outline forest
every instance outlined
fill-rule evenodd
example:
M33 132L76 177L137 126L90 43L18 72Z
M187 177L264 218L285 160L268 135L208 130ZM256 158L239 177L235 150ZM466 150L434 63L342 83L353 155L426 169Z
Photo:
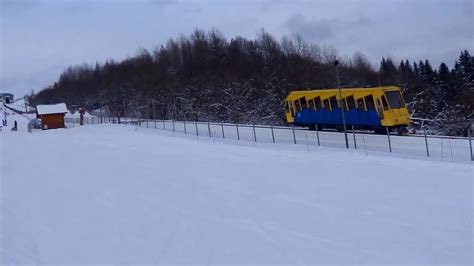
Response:
M89 110L101 109L115 116L131 115L159 119L284 125L284 99L291 90L335 88L337 84L334 61L339 60L338 68L341 87L360 87L392 85L400 86L405 100L413 117L427 119L426 127L431 134L465 135L473 120L474 86L474 57L466 50L460 51L458 58L453 58L453 68L442 62L439 66L432 66L428 59L412 63L408 59L395 62L392 58L381 58L380 65L374 68L364 54L357 52L350 58L342 58L334 47L306 42L301 36L287 37L278 40L265 30L261 30L253 40L240 37L227 39L215 28L208 31L197 29L190 34L169 39L165 44L157 46L151 50L139 49L135 55L120 61L110 60L100 63L71 66L64 70L54 84L28 96L28 100L31 105L65 102L71 109L83 107Z

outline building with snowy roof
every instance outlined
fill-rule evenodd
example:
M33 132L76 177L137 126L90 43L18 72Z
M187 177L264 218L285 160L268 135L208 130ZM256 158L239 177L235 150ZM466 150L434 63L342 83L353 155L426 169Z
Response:
M0 93L0 102L6 103L8 104L13 102L14 100L14 95L10 93Z
M58 103L60 104L43 105L39 105L36 107L37 113L37 118L41 119L42 129L44 130L48 129L65 128L64 116L68 111L65 103Z

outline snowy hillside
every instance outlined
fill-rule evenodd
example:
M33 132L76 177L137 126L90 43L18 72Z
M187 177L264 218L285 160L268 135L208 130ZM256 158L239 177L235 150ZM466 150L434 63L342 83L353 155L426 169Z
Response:
M471 264L473 251L472 216L473 165L397 158L386 156L366 156L360 152L318 147L307 150L305 146L227 143L215 142L209 138L166 134L162 132L141 130L131 126L113 125L78 126L60 130L40 131L30 134L26 131L26 119L13 115L19 122L19 132L3 130L1 134L1 221L0 264L42 263L47 264L126 263L188 263L211 264L235 263L338 264Z
M27 111L33 111L36 109L25 103L25 102L24 98L20 98L9 104L6 104L7 106L16 110L24 112Z

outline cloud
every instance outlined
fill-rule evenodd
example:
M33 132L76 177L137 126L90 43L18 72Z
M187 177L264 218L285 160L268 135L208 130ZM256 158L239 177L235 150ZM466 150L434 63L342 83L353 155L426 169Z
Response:
M300 14L298 14L291 17L282 24L289 31L290 35L299 35L308 41L319 42L329 41L337 36L335 35L348 34L357 31L364 27L369 27L373 23L370 19L363 17L350 21L343 21L339 19L310 19ZM352 34L350 39L355 40L357 35Z

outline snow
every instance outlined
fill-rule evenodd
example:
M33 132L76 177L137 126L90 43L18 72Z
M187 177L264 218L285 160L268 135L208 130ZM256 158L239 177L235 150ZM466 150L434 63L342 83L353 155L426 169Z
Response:
M294 264L472 264L473 245L472 164L440 162L384 156L367 156L359 151L295 145L231 142L225 143L203 136L199 137L121 125L95 125L26 133L27 120L13 115L19 122L19 132L1 131L1 224L0 264L87 264L92 263L129 264L148 263L249 264L279 263Z
M60 104L42 105L37 105L37 111L39 115L55 114L62 113L68 113L68 111L66 105L63 103L58 103Z
M7 104L5 104L9 107L19 111L30 111L34 110L36 109L30 106L31 105L26 104L26 110L25 109L25 99L23 98L17 98L13 103Z
M405 136L391 135L390 137L392 153L393 156L411 158L420 158L438 161L445 161L471 163L471 158L468 138L456 138L444 136L429 136L426 144L424 136L416 135ZM295 128L295 135L293 136L292 128L288 127L275 127L273 136L277 144L294 144L295 139L298 145L314 147L318 145L317 140L319 134L320 145L326 147L331 147L344 149L345 145L344 134L339 132L323 131L318 132ZM199 135L204 136L208 136L210 127L211 135L215 138L220 139L224 136L226 140L232 139L236 140L238 139L249 142L254 142L253 128L248 125L239 125L239 136L235 124L215 124L199 123L197 126ZM348 138L350 149L354 149L355 146L364 153L366 149L369 155L376 154L385 153L389 151L389 145L387 136L371 134L355 133L349 132ZM146 121L141 123L142 130L161 130L164 128L169 131L173 130L173 124L176 132L185 134L184 123L180 121ZM271 128L267 127L264 128L257 126L255 127L257 143L273 143ZM186 133L190 135L196 135L196 125L192 122L186 122ZM430 157L427 159L426 145L428 145L428 149Z

